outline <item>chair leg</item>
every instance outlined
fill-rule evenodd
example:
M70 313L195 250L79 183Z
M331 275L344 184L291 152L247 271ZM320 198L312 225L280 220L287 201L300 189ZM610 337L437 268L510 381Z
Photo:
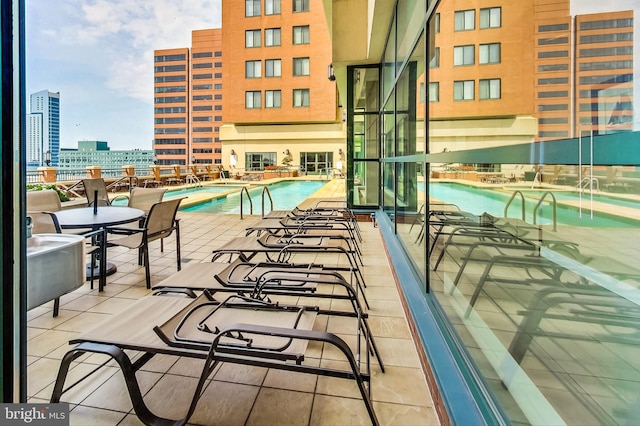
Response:
M180 235L179 222L176 221L175 226L175 237L176 241L177 263L177 270L180 271L181 269L181 261L180 240Z
M145 273L146 285L147 289L150 289L150 270L149 259L148 246L148 242L145 242L145 243L142 248L143 252L144 261Z
M57 317L59 314L60 298L56 298L55 300L54 298L53 316L53 317Z

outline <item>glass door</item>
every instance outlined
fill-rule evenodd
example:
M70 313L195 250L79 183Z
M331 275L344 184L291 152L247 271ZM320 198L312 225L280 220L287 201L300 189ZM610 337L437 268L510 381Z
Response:
M322 174L325 173L333 167L333 152L302 152L300 155L300 161L301 169L312 175Z

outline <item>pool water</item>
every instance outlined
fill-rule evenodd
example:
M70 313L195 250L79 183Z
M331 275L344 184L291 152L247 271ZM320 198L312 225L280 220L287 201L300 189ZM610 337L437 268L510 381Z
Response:
M163 199L170 199L176 197L183 197L195 194L218 194L223 192L234 191L238 191L243 187L236 185L218 185L214 186L203 186L199 187L187 188L175 190L168 190L165 195Z
M431 183L429 187L430 197L449 203L455 204L462 210L480 215L485 212L500 217L505 217L504 210L507 202L512 194L477 188L470 186L453 183ZM597 227L634 228L638 226L637 221L595 212L591 219L589 211L584 209L588 204L588 198L583 198L583 213L581 218L576 208L564 207L559 203L557 207L557 221L559 225L565 225L591 227ZM537 211L537 224L552 224L552 210L550 203L544 202ZM521 218L521 198L516 196L509 207L506 217ZM533 211L539 200L533 199L525 199L525 220L533 224ZM600 202L608 202L603 199L599 199Z
M288 210L292 209L304 201L310 196L326 184L326 181L284 181L267 186L273 200L273 210ZM223 197L203 203L181 209L181 211L197 213L226 214L240 214L240 191ZM255 187L248 190L253 203L253 214L259 214L262 212L261 203L262 197L263 185ZM249 202L244 194L244 213L249 213ZM268 198L265 193L265 211L269 212L271 207Z

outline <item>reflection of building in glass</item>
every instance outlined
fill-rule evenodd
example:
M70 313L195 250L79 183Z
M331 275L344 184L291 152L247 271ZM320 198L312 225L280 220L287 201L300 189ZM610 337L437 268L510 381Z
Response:
M633 69L634 31L633 10L582 14L582 10L568 0L509 2L500 2L490 7L478 7L476 1L442 2L432 28L436 42L431 54L428 94L433 117L440 119L432 135L432 152L440 152L439 143L454 149L463 135L466 142L476 140L480 145L487 126L494 127L502 136L487 143L499 145L526 142L522 138L537 141L578 137L579 133L592 131L595 135L633 129ZM537 118L532 129L528 117Z

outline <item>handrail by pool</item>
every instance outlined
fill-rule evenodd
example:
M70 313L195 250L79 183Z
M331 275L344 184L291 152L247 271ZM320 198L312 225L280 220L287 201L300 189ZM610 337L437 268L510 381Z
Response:
M246 193L250 204L250 215L253 215L253 206L251 197L248 191L246 186L243 186L241 190L240 191L240 218L242 221L243 217L243 193Z
M533 224L537 224L537 211L548 194L551 196L553 200L552 204L553 210L552 208L553 231L557 231L557 201L555 196L551 191L546 191L540 198L538 202L533 211Z
M265 215L265 193L266 193L269 199L270 203L270 211L273 211L273 201L269 188L265 185L262 190L261 196L261 200L262 216L264 219Z
M519 194L521 198L522 202L522 209L521 207L522 212L521 213L523 222L525 219L525 198L523 194L520 190L515 190L507 202L505 206L503 215L506 219L507 215L508 209L510 205L516 196L517 195Z

